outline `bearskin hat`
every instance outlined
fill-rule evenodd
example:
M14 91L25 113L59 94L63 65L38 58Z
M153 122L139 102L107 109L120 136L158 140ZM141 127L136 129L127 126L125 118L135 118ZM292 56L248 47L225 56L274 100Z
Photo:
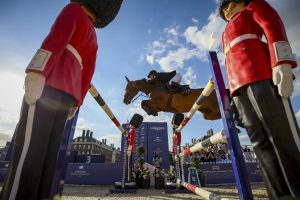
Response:
M129 123L130 124L136 128L140 128L139 127L143 121L143 116L139 115L140 114L135 113L131 119Z
M240 3L245 3L247 5L253 0L220 0L219 9L219 14L223 20L224 19L226 21L227 21L224 15L223 9L231 2Z
M179 126L183 120L184 118L184 114L180 113L174 113L172 120L172 125L176 125Z
M90 10L95 14L97 18L95 22L94 21L94 26L97 28L102 28L108 25L116 16L119 11L120 8L123 0L71 0L71 2L77 2L81 4Z

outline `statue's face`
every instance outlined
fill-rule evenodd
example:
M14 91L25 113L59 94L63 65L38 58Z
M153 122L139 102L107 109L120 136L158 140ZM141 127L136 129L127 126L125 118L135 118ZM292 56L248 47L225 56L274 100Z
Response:
M227 21L230 21L232 17L239 13L242 10L247 6L243 3L239 2L240 3L232 2L232 1L223 9L224 15Z

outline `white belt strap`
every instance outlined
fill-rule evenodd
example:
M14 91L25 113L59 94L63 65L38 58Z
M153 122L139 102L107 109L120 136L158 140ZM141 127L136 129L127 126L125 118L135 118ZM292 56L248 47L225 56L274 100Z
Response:
M76 49L70 44L67 44L67 47L66 47L76 58L80 64L81 66L82 64L82 59L80 55Z
M244 40L249 39L258 39L258 36L255 34L245 34L240 36L239 36L234 39L229 43L225 46L224 51L225 54L227 54L232 47L236 44Z

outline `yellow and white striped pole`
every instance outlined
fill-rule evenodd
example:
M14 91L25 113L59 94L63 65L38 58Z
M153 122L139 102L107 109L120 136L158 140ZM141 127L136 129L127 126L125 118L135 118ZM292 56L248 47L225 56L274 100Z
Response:
M176 130L176 132L181 132L181 131L183 128L188 122L192 117L196 111L200 108L201 105L211 93L213 91L214 87L214 83L212 79L207 83L207 84L202 92L190 110L187 115L181 123L179 127Z

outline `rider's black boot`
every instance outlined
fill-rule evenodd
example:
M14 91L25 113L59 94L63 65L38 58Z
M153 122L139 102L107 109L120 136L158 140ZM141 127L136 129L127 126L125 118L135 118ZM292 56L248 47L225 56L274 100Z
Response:
M186 95L190 92L190 88L189 87L185 87L175 82L171 82L171 86L176 88L180 90L179 91L184 95Z

